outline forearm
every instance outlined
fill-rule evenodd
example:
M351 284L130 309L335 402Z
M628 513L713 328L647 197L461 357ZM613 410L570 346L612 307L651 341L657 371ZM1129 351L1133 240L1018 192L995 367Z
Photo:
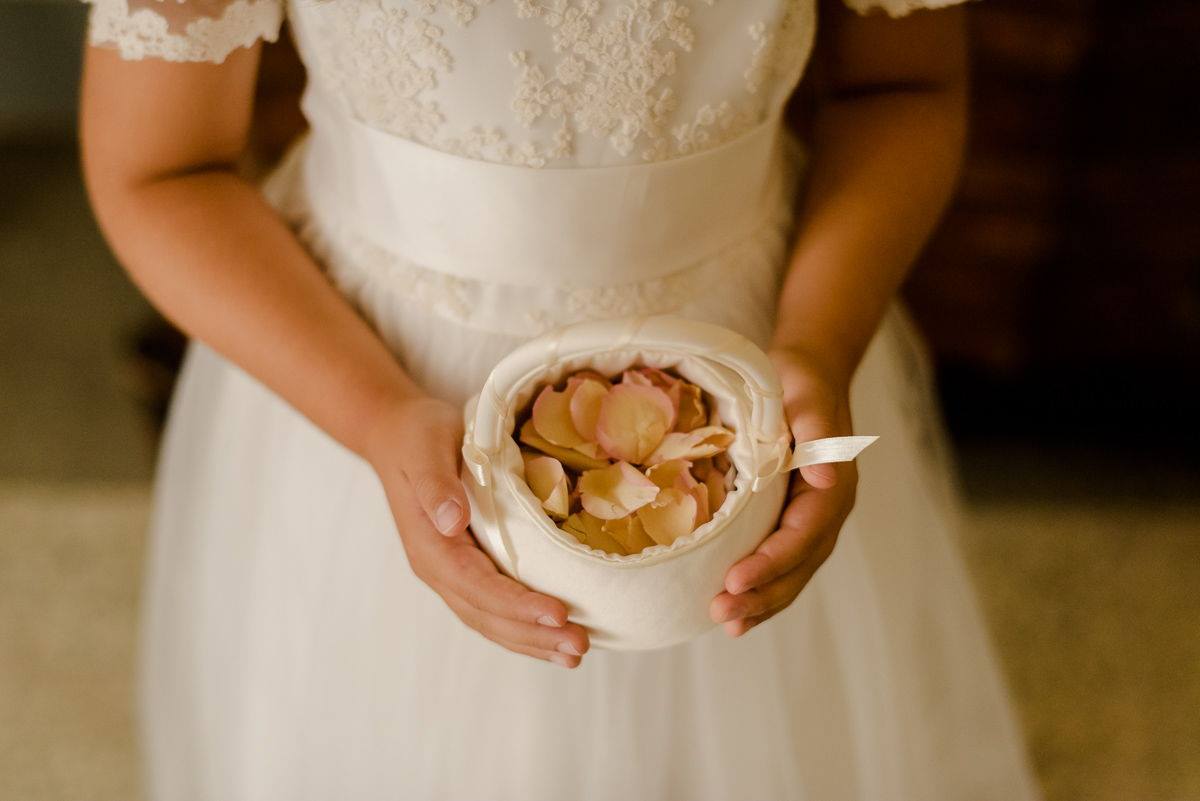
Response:
M838 381L849 382L887 307L936 224L953 191L960 165L965 125L965 87L956 84L853 94L824 104L815 121L806 194L800 210L797 237L780 297L774 346L802 350L823 364Z
M371 426L388 405L418 393L416 387L381 341L333 287L256 189L227 169L215 168L140 181L132 185L92 187L97 215L119 260L153 304L188 334L204 342L252 374L348 448L364 455Z

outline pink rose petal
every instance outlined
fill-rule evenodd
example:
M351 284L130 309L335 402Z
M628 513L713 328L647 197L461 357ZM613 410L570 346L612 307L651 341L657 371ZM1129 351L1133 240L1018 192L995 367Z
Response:
M644 463L670 429L674 413L674 408L667 394L658 388L634 383L621 383L610 390L602 401L596 427L597 440L608 454L616 459L636 463Z
M647 534L658 544L669 545L679 538L694 530L697 510L697 503L694 497L676 489L662 489L655 501L638 509L637 514L643 525Z
M623 517L654 500L660 489L634 467L626 462L618 462L608 467L585 471L578 481L583 509L600 519L611 520Z
M596 443L596 426L602 402L609 390L606 386L594 380L573 378L568 381L575 386L569 400L569 409L571 420L576 431L588 443Z
M705 426L689 432L672 432L665 435L656 449L645 462L652 465L665 461L676 459L694 460L719 453L727 448L734 440L734 433L718 426Z

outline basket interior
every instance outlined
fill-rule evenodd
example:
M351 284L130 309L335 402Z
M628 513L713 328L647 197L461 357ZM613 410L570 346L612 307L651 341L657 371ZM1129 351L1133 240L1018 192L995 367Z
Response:
M735 372L712 360L688 354L632 346L614 350L606 349L561 360L530 373L517 385L510 388L507 397L502 456L504 482L519 501L527 516L559 544L582 555L621 565L634 565L671 558L700 545L716 535L748 500L752 478L760 469L754 458L761 452L750 440L749 429L750 404L742 380ZM623 555L592 549L559 528L543 510L540 503L524 481L520 448L514 436L519 411L528 407L536 390L546 384L556 384L567 376L583 369L592 369L610 378L633 366L647 366L671 370L701 388L714 403L723 425L734 432L735 439L727 451L735 470L734 486L709 521L669 545L655 545L635 554Z

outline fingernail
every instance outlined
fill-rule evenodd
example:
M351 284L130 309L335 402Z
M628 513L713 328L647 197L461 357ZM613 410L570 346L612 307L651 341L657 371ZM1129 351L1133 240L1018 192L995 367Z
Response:
M557 650L562 653L577 656L582 656L582 653L578 651L574 645L568 641L563 641L557 646Z
M453 500L446 500L437 509L435 513L434 522L439 531L444 534L449 534L460 518L462 509L459 503Z
M560 666L568 669L572 667L572 665L568 657L563 654L552 654L550 658L552 662Z
M562 624L549 615L544 615L538 618L537 622L542 625L557 628L561 628Z

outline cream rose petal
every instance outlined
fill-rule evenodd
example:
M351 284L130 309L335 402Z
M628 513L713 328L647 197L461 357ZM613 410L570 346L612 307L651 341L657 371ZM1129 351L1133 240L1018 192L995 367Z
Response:
M550 386L544 387L533 404L532 419L537 433L550 443L563 447L571 448L584 442L585 438L577 431L572 421L570 409L570 401L578 385L569 385L564 391L558 392Z
M645 463L654 465L664 461L679 459L691 460L713 455L725 450L734 440L733 432L717 426L705 426L689 432L672 432L665 435L657 448L647 459Z
M725 478L724 474L714 470L709 472L702 483L707 487L708 503L710 512L710 516L718 510L723 504L727 494Z
M572 423L575 429L588 444L596 444L596 425L602 403L609 390L606 386L594 380L573 378L569 382L574 384L574 390L569 399L569 411Z
M674 430L680 432L689 432L705 425L708 419L708 412L705 406L700 388L694 384L683 382L680 386L680 394Z
M711 520L712 515L712 511L709 504L709 493L707 485L703 483L697 483L686 491L696 500L696 505L695 528L703 525Z
M549 442L537 433L533 420L529 419L524 424L519 433L519 441L524 444L556 458L568 467L580 471L600 468L609 464L608 459L590 456L573 449L560 447Z
M630 554L638 553L649 547L653 547L656 543L645 531L640 519L634 515L629 515L618 519L605 521L603 525L603 530L619 542L624 549Z
M584 545L602 551L624 555L629 554L617 540L603 529L603 521L584 511L569 516L567 520L561 526L562 530L571 534Z
M645 473L656 485L663 489L672 488L686 490L698 483L690 470L690 464L687 460L675 459L658 463L648 468Z
M595 430L597 440L608 454L616 459L636 463L644 463L647 457L656 449L673 422L674 408L668 395L659 388L633 383L622 383L613 387L602 400Z
M531 490L551 517L561 520L567 518L569 511L569 498L570 490L567 476L560 461L550 456L527 456L525 462L525 479Z
M622 461L605 468L585 471L578 482L582 507L592 515L605 520L614 520L625 516L654 500L660 491L652 481L631 465Z
M611 388L612 382L606 377L597 371L589 369L583 369L573 374L571 378L582 380L590 380L601 384L606 389Z
M662 489L655 501L638 509L637 514L647 533L657 544L669 545L679 538L694 530L697 510L697 503L694 497L680 490L674 489Z

